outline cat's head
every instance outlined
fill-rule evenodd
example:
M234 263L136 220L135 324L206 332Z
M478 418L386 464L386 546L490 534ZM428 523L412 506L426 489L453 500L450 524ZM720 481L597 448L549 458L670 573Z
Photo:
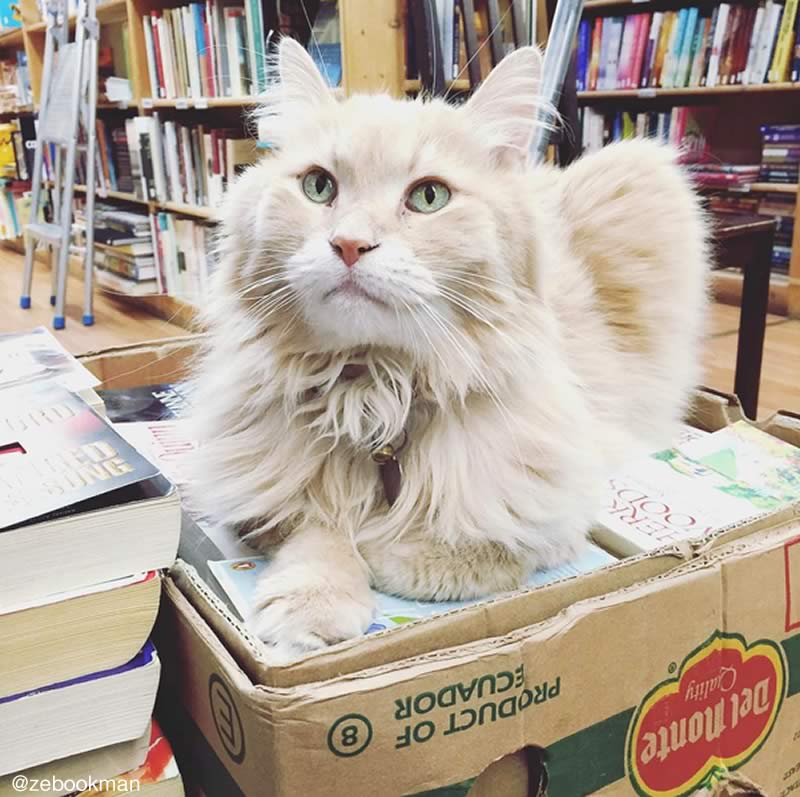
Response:
M527 152L539 109L540 52L533 48L521 48L504 59L467 103L457 107L438 100L395 100L384 94L337 100L306 51L289 38L282 40L278 56L279 82L268 98L259 121L260 137L274 146L276 152L259 167L264 180L248 179L252 194L238 199L253 205L238 209L251 220L252 253L242 275L253 310L276 324L303 324L318 348L339 349L378 345L416 350L455 341L494 324L492 320L515 296L521 272L531 269L527 210L519 195L525 188Z

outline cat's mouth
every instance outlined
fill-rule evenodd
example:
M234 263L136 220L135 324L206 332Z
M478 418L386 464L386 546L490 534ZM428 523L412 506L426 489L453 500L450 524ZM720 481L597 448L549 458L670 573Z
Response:
M335 296L339 296L364 300L388 308L388 304L383 300L379 298L365 288L352 278L348 278L324 294L323 300L329 300Z

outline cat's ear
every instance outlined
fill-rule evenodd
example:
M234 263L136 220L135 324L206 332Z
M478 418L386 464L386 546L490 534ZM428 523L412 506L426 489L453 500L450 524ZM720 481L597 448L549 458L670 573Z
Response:
M537 47L521 47L505 57L490 73L463 108L470 118L470 122L486 139L493 149L525 155L537 123L540 109L545 105L540 95L542 64L542 57Z
M276 77L268 86L260 105L255 111L259 140L271 146L280 147L286 120L301 118L310 110L336 103L334 95L312 59L303 46L289 36L285 36L281 40L274 57L270 57L270 73Z
M306 49L291 37L285 36L280 41L277 58L278 73L284 100L293 103L315 105L333 102L332 92Z

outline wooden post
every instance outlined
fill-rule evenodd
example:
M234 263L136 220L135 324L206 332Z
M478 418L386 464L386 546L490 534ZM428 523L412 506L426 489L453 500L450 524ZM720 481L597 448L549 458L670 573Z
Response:
M405 58L403 4L401 0L339 0L343 63L343 86L347 95L358 92L369 93L385 91L396 97L404 96Z

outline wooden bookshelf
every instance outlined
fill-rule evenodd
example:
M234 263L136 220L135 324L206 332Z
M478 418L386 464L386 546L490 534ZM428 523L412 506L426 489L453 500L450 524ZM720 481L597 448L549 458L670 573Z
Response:
M470 83L468 79L462 79L458 79L446 81L446 86L449 91L468 91L470 88ZM404 89L406 93L411 93L418 92L421 88L421 83L419 79L404 80Z
M585 103L589 103L595 100L620 100L631 99L648 100L664 98L682 98L713 97L721 95L762 94L780 92L795 92L800 94L800 83L772 83L753 85L723 85L711 87L656 89L652 88L636 89L592 91L584 91L578 92L578 101Z

